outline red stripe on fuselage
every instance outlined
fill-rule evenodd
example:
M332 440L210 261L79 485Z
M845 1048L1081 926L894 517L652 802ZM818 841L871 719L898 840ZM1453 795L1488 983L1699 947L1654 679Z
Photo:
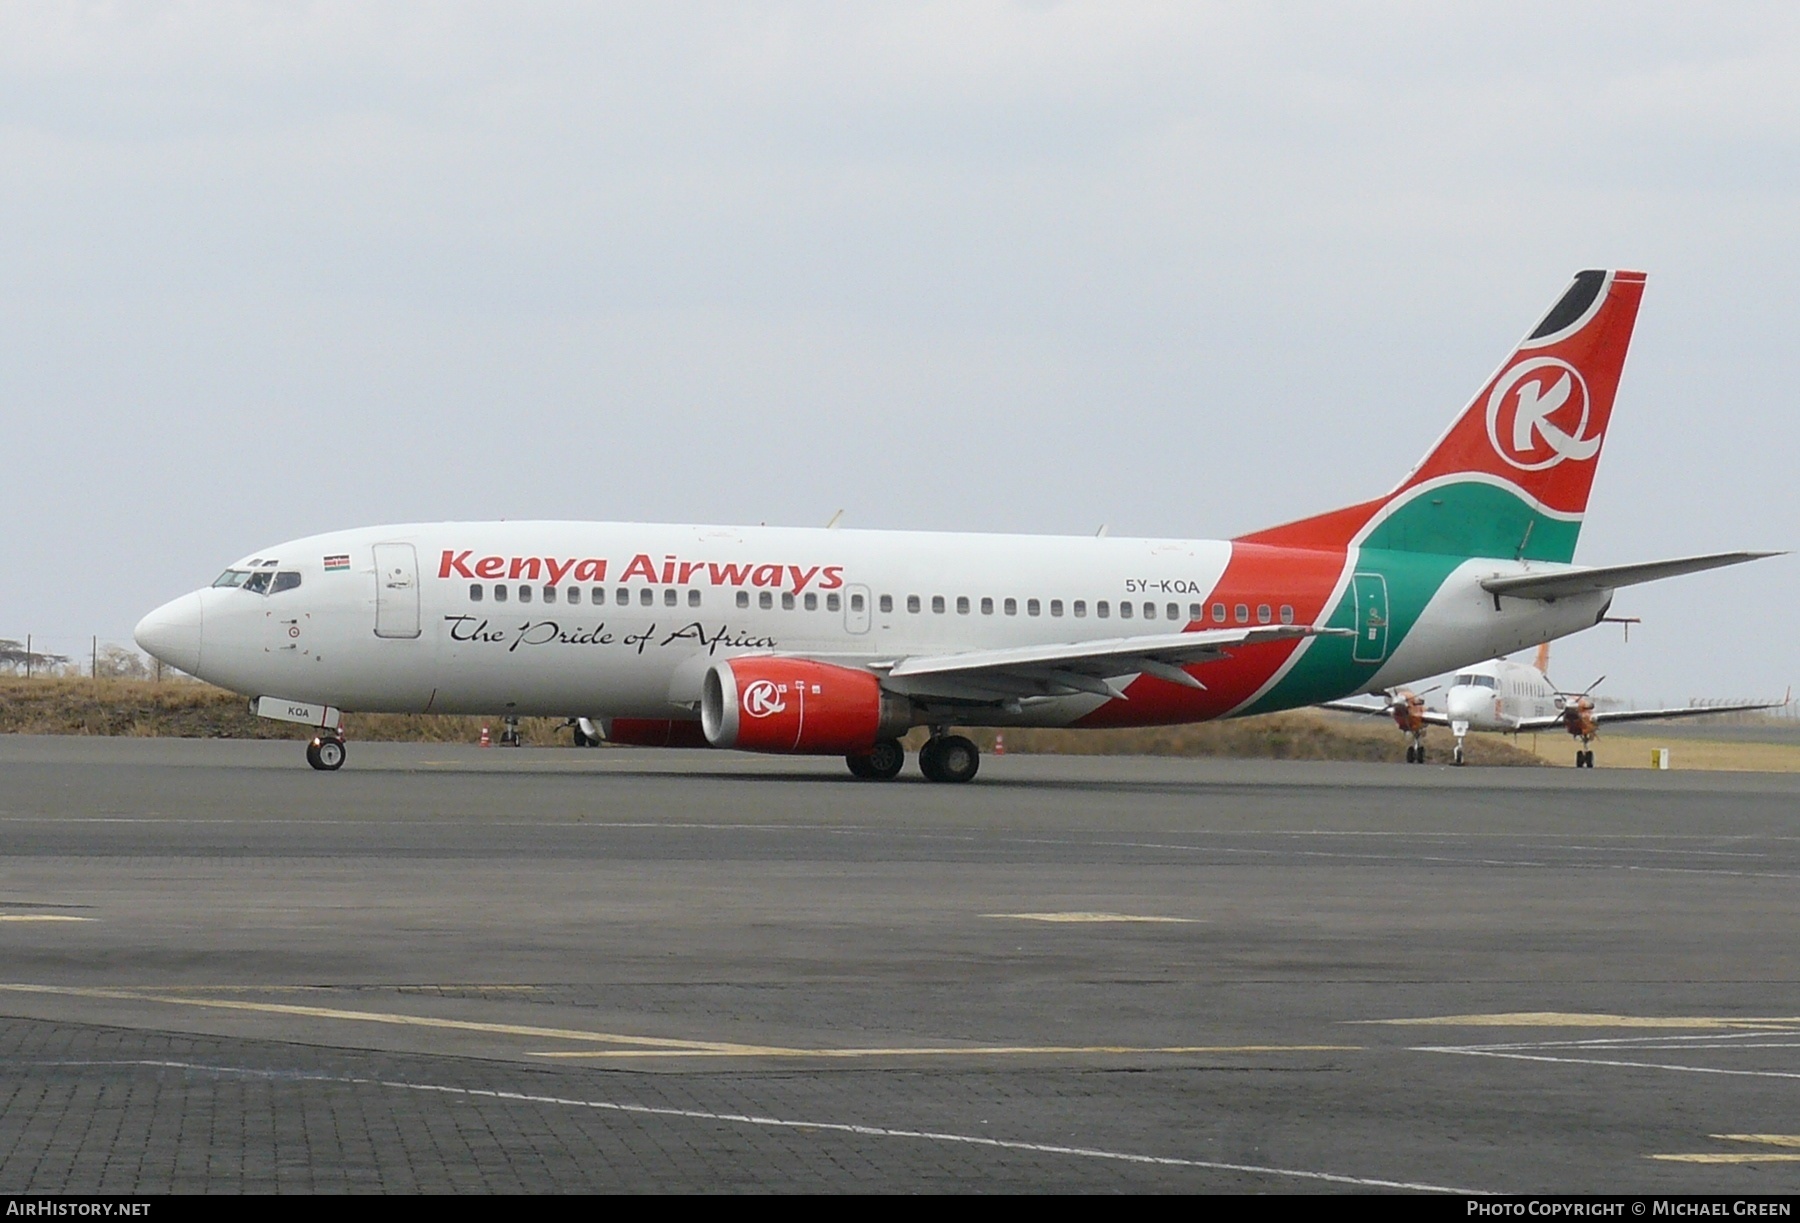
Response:
M1255 625L1258 606L1269 605L1277 621L1282 604L1293 607L1295 624L1319 624L1331 610L1327 605L1344 571L1347 551L1299 549L1235 542L1226 569L1206 601L1207 620L1188 624L1185 632L1236 626L1235 607L1245 604ZM1301 645L1299 639L1233 648L1228 658L1183 668L1207 686L1204 692L1142 674L1126 688L1128 701L1111 700L1076 721L1075 725L1089 727L1160 725L1207 720L1224 715L1256 695ZM1209 616L1214 603L1225 604L1227 624L1215 624Z

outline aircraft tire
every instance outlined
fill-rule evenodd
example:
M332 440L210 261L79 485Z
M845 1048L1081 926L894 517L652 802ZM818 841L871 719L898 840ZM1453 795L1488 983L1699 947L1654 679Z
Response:
M904 747L896 739L886 739L876 742L867 758L871 778L878 780L891 780L897 777L904 768L906 756Z
M929 781L942 781L938 768L939 746L941 740L934 738L926 741L921 747L918 754L918 762L921 773Z
M858 779L873 780L875 776L871 767L871 757L865 754L849 753L845 758L847 766L851 774Z
M932 781L947 783L966 783L974 778L979 768L979 750L973 742L961 736L945 736L927 744L927 748L933 748L931 770L925 774ZM924 750L921 751L921 763L924 768Z
M1453 752L1452 761L1453 765L1460 767L1464 764L1464 752L1460 744L1453 748Z
M311 741L307 750L308 763L315 769L323 771L336 771L342 767L347 757L347 750L343 741L335 737L320 736Z
M1416 748L1409 743L1406 748L1406 753L1405 757L1406 763L1411 764L1416 763Z

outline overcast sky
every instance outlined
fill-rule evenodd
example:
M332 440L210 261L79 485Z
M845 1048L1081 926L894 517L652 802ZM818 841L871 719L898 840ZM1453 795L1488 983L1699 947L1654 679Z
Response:
M837 510L861 527L1221 537L1377 494L1403 475L1580 267L1641 267L1650 282L1577 560L1608 564L1731 547L1799 547L1800 6L1771 5L1089 4L381 5L11 4L0 7L0 513L0 636L46 635L68 652L93 633L124 642L139 615L262 546L317 531L389 521L502 517L822 524ZM1603 671L1620 697L1775 693L1800 676L1800 557L1623 592L1614 612L1646 617L1628 645L1606 628L1559 646L1552 675L1576 688Z

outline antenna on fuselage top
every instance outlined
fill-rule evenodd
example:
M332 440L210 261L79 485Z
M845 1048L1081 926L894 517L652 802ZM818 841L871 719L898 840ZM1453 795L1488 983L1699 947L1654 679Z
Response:
M1102 538L1107 537L1109 530L1109 524L1103 522L1095 533L1095 538Z
M825 529L837 529L844 516L845 510L840 507L831 517L825 525Z

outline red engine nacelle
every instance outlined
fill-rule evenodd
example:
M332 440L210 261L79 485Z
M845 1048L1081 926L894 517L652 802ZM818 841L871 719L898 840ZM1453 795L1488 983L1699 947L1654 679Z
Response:
M715 662L704 676L700 720L707 740L713 747L779 753L814 754L846 754L867 752L879 739L897 736L911 725L909 701L883 692L876 676L865 671L794 658L754 657Z

